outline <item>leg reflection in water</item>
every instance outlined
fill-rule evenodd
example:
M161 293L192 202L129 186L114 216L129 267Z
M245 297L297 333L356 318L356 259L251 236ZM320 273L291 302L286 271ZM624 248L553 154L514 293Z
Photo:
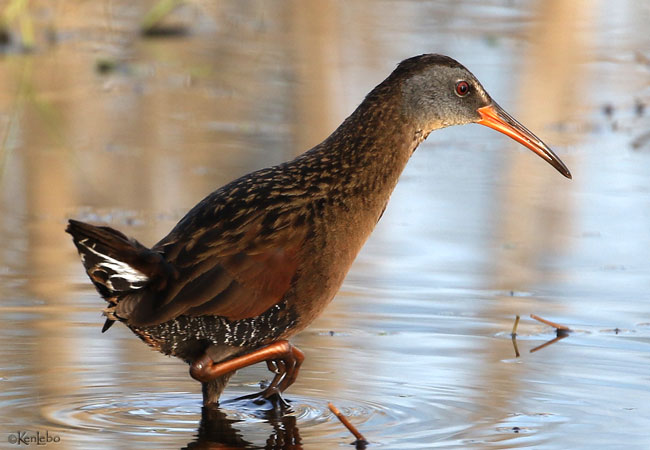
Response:
M244 426L237 427L237 424L245 424L245 420L229 417L224 410L213 404L202 407L202 416L196 438L184 448L191 449L273 449L277 450L284 449L298 450L302 449L301 440L296 423L296 417L290 414L290 408L279 408L270 401L270 409L260 409L257 403L252 410L255 416L271 426L270 433L262 445L264 437L259 432L267 426L256 426L250 436L246 435L246 430L252 428Z

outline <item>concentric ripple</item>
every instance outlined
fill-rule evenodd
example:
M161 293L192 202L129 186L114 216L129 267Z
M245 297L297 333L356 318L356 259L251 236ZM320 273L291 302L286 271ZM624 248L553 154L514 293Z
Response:
M227 444L235 448L283 448L291 442L309 447L353 442L354 438L328 409L328 402L334 403L349 420L373 443L391 447L391 442L416 448L424 443L448 438L467 427L458 425L471 405L457 402L459 397L450 391L427 392L422 395L386 396L386 402L361 400L354 393L342 391L339 396L325 398L325 392L314 392L307 395L296 395L289 393L286 397L291 406L281 411L269 404L258 405L249 400L229 399L245 392L227 391L221 408L201 409L201 395L186 392L134 393L104 392L100 394L91 390L73 396L41 398L39 427L58 432L71 448L82 444L92 435L95 442L124 442L126 446L138 446L153 438L157 445L184 446L200 443ZM12 404L14 411L34 408L34 404L25 397ZM439 402L431 404L432 396L438 397ZM409 386L403 387L403 391L409 392ZM269 442L278 443L270 447Z

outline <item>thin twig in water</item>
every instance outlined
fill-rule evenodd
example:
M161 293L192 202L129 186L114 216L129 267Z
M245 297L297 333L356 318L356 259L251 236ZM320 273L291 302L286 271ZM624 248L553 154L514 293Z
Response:
M520 357L520 352L519 352L516 340L517 334L518 325L520 320L520 316L516 315L515 321L512 329L511 336L512 341L515 353L515 357L518 358Z
M550 321L542 318L534 314L530 314L530 317L540 322L550 326L554 328L559 331L569 332L572 331L569 327Z
M331 403L328 403L328 407L330 410L340 421L354 436L356 440L355 444L359 447L363 448L367 445L367 441L364 436L360 433L338 409L338 408Z
M512 337L514 338L517 334L517 330L520 319L520 315L516 315L515 321L512 329L511 336Z

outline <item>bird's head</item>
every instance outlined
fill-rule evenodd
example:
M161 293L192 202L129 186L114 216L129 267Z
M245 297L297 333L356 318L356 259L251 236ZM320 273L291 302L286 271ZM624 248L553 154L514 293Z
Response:
M400 63L389 79L399 79L403 111L416 126L426 134L433 130L449 126L471 123L478 123L494 129L510 137L533 151L554 167L567 178L571 178L570 171L553 151L531 132L511 116L493 100L473 74L454 59L442 55L426 54L407 59Z

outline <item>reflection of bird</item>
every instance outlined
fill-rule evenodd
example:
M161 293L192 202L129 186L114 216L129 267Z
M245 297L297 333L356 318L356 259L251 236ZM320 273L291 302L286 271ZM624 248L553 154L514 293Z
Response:
M238 449L263 448L267 450L298 450L302 449L301 437L297 425L295 415L284 413L275 409L260 410L255 412L255 417L258 423L253 432L245 427L237 427L242 420L231 418L217 405L212 404L203 407L201 421L194 440L182 448L190 450L207 449L233 450ZM265 439L265 446L261 447L251 441L261 439Z
M390 76L369 93L357 109L323 142L289 162L250 173L220 188L196 205L165 238L149 249L113 229L71 220L67 229L73 238L90 279L108 303L104 331L115 321L122 321L148 345L166 354L177 356L191 364L190 375L203 383L204 403L216 402L234 370L265 360L276 376L262 394L265 398L285 390L296 378L303 354L285 340L301 330L320 314L338 290L352 262L380 218L401 172L415 149L433 130L453 125L479 123L498 130L531 149L570 179L570 172L550 149L497 105L470 72L450 57L430 54L403 60Z

